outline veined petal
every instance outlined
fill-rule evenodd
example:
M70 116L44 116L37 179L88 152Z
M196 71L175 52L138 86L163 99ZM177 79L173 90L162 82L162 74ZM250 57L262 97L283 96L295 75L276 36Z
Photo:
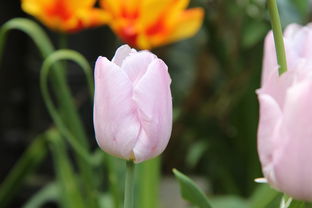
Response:
M183 39L188 38L192 36L199 30L201 26L203 21L204 13L203 9L199 8L195 8L193 9L189 9L183 12L179 17L175 24L171 30L171 32L167 38L166 43L171 42L177 41Z
M150 65L142 78L135 87L133 98L138 107L138 115L141 125L140 134L133 151L135 156L136 162L140 162L156 156L160 154L164 150L168 143L170 137L172 125L172 99L170 89L171 80L168 73L166 65L159 59L155 59Z
M127 159L131 157L133 148L137 141L140 127L140 123L137 118L136 106L132 99L133 90L132 85L125 72L116 65L105 58L100 57L97 61L95 69L95 87L94 110L94 124L97 142L102 149L113 155Z

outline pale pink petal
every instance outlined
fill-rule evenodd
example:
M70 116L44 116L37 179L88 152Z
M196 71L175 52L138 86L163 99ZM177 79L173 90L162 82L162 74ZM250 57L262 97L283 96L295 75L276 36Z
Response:
M136 52L136 50L131 48L127 45L123 45L119 47L116 51L114 56L112 60L112 62L119 66L121 66L125 58L131 54Z
M272 33L270 32L266 39L262 82L261 89L257 91L260 104L260 118L258 132L258 150L262 166L263 172L269 183L274 187L296 199L312 201L312 152L311 150L312 144L312 54L310 48L312 41L312 24L304 27L297 25L291 25L287 27L284 40L286 49L288 71L279 76L276 69L276 55Z
M170 85L171 81L165 63L159 59L155 59L149 66L146 72L134 88L134 93L133 98L138 107L138 114L141 124L140 136L133 150L137 162L139 162L152 158L160 154L164 150L168 143L170 137L172 126L172 98L170 90Z
M312 154L311 148L312 144L312 98L311 94L312 90L312 80L306 80L290 88L287 94L284 114L283 127L285 137L281 139L280 145L282 149L281 155L279 161L276 162L275 171L277 180L278 188L296 199L312 200L312 160L311 162Z
M275 176L273 166L276 159L275 151L279 146L278 142L280 137L280 125L282 117L282 113L280 108L277 102L268 94L264 94L260 91L258 91L258 96L260 108L260 115L258 131L258 151L262 167L263 172L268 181L274 184L275 182Z
M263 61L262 79L261 82L263 86L266 82L267 82L273 79L275 80L278 76L278 66L276 58L275 48L274 43L274 39L272 31L270 31L266 37L265 40L264 54Z
M95 86L94 109L94 124L97 142L102 149L111 154L122 158L129 159L132 153L132 150L137 141L140 125L136 115L136 106L131 98L133 93L132 84L124 71L120 69L117 65L102 57L101 57L96 61L95 74Z
M297 78L296 77L296 71L292 70L293 71L288 71L284 73L281 75L276 74L271 76L270 79L266 80L266 82L262 85L261 92L269 95L277 102L282 112L284 107L285 102L285 98L287 91L288 88L294 84L295 84ZM272 71L278 70L276 69L272 69Z
M288 25L285 29L284 33L284 37L287 39L293 39L295 35L299 32L302 27L301 25L297 24L292 24Z
M141 78L144 75L148 68L150 64L153 60L157 58L155 55L147 51L141 51L137 53L127 57L124 61L121 68L127 73L129 78L133 83L134 86Z

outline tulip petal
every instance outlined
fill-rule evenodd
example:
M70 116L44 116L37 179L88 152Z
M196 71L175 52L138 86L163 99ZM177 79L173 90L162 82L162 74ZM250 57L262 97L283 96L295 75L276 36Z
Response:
M276 54L275 49L273 33L271 30L266 37L265 39L265 43L263 61L263 67L262 74L261 85L265 85L265 84L267 81L272 79L272 77L275 79L277 79L278 75L278 66Z
M146 27L151 24L155 23L159 18L163 18L166 16L170 17L171 16L175 16L175 17L187 7L189 3L189 0L161 0L163 1L155 0L146 0L142 2L142 6L141 13L142 11L141 17L142 25Z
M146 27L157 20L158 19L160 14L163 13L168 6L172 0L161 0L163 1L155 0L146 0L142 2L141 17L142 25Z
M108 12L112 14L112 16L116 16L120 15L121 5L122 4L120 0L100 0L100 4L102 8L105 8Z
M312 90L312 80L306 80L297 84L289 89L287 94L284 115L284 121L283 128L286 136L281 140L280 145L283 149L279 161L275 164L277 182L279 187L278 188L296 199L311 200L312 198L312 167L310 158L312 157L312 153L311 149L312 145L312 125L311 121L312 115L312 98L311 94Z
M126 73L116 65L105 58L101 57L96 61L95 74L94 122L97 142L102 149L113 155L127 159L131 158L133 148L136 143L140 128L140 124L137 118L136 106L132 99L132 84L129 80Z
M93 27L105 24L109 21L110 15L102 10L94 8L95 0L87 0L81 1L67 0L69 1L61 0L22 0L22 9L29 14L34 16L49 27L56 30L64 32L76 32L82 29L89 27Z
M112 62L121 67L122 64L126 57L130 55L131 53L135 53L136 51L135 49L131 49L128 45L125 44L125 45L120 46L116 51L114 56L112 60Z
M155 58L156 60L156 56L151 53L147 51L141 51L139 52L134 54L126 58L123 63L121 68L126 72L129 78L132 82L134 86L136 85L137 81L139 81L144 73L147 71L150 64Z
M276 180L275 177L273 166L276 159L274 154L276 149L278 146L278 141L280 137L279 132L282 117L282 113L280 108L278 104L270 95L263 93L259 90L257 91L260 107L260 115L258 133L258 150L263 171L264 175L268 181L274 184Z
M167 38L166 43L171 42L177 41L183 39L188 38L194 35L199 29L202 24L204 14L204 10L200 8L195 8L193 9L189 9L181 13L174 25L172 29L172 31Z
M159 59L155 59L150 65L142 78L135 87L133 98L138 107L138 116L141 124L141 128L139 137L133 151L135 156L136 162L140 162L144 160L152 158L160 154L165 148L168 143L171 132L172 124L172 99L170 89L170 84L171 80L167 71L167 67L164 62Z

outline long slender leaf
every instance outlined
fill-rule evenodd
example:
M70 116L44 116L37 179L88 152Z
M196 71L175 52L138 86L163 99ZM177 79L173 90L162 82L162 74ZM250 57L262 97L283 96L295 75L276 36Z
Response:
M81 140L77 140L77 129L73 129L74 126L79 127L75 125L70 126L66 125L77 118L73 117L64 119L55 106L52 101L48 88L48 76L51 69L51 73L59 69L53 67L58 63L66 60L70 60L78 64L84 71L91 95L93 95L93 83L91 71L91 67L87 61L82 55L75 51L71 50L62 49L54 52L46 58L42 66L40 77L40 85L42 94L48 110L51 116L57 127L60 131L65 137L72 146L77 154L80 156L78 162L84 181L85 193L88 199L88 203L89 207L95 208L99 206L98 201L98 197L96 192L95 179L92 172L92 159L88 151L88 149ZM60 91L64 90L64 88L59 88Z
M56 96L60 109L61 115L63 122L70 131L73 136L73 139L77 139L76 146L81 143L80 147L85 149L84 153L85 152L89 151L89 144L87 138L86 132L85 132L72 97L71 98L69 87L67 86L65 74L63 71L64 67L60 64L55 64L53 67L56 69L52 71L51 76L53 90ZM27 34L33 41L36 45L40 52L43 58L45 58L51 54L54 50L54 48L45 32L41 28L37 23L28 19L24 18L15 18L5 23L0 29L0 60L3 53L4 46L6 42L7 36L9 31L14 30L18 30L23 32ZM76 157L84 183L83 184L85 191L85 195L89 200L89 208L94 208L98 207L97 202L98 200L96 194L94 193L95 187L94 178L92 168L89 163L87 163L83 157L79 153Z
M60 189L59 184L55 183L57 182L52 182L44 187L40 190L29 200L27 202L22 208L42 208L45 203L55 201L53 202L58 202L59 200L60 194Z
M212 208L206 196L205 195L195 183L189 178L188 177L177 170L175 169L173 169L173 173L174 173L176 177L179 182L180 186L181 194L184 199L190 202L194 205L200 208Z
M45 57L54 51L53 45L52 45L44 31L33 21L25 18L14 18L5 23L0 29L0 60L1 62L3 52L5 45L8 33L12 30L17 30L21 31L25 33L32 39L39 50L43 58L44 57Z
M61 189L61 197L62 207L67 208L83 208L87 207L80 191L78 184L79 184L75 175L74 174L68 155L67 156L65 145L63 140L58 132L54 132L53 136L51 136L49 140L50 142L50 146L52 153L55 169Z
M91 70L89 65L82 55L75 51L63 49L56 51L49 56L44 62L42 66L41 74L40 79L40 85L42 94L48 110L56 125L62 134L68 139L69 143L73 146L74 150L84 158L88 163L92 163L91 161L91 157L88 153L75 138L71 132L66 126L61 116L58 112L57 109L53 103L48 89L48 75L53 65L59 61L67 60L68 59L74 61L79 64L84 71L85 72L91 93L93 93L93 85L91 76L90 72Z

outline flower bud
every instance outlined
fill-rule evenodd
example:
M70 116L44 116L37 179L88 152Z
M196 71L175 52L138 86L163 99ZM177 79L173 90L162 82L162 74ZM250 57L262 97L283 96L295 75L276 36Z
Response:
M165 63L150 52L146 51L140 51L138 52L127 45L122 45L117 51L111 62L106 57L99 57L96 63L95 70L95 86L94 109L94 125L97 142L104 151L118 157L133 161L137 163L157 156L163 152L168 143L171 134L172 124L172 98L170 88L171 80Z
M312 52L310 48L312 44L312 24L304 27L296 25L289 25L284 34L284 39L287 59L288 71L279 76L273 37L272 32L269 33L265 42L265 47L261 88L257 90L258 97L260 105L260 116L258 132L258 150L263 172L265 177L272 186L294 198L312 201L312 105Z

